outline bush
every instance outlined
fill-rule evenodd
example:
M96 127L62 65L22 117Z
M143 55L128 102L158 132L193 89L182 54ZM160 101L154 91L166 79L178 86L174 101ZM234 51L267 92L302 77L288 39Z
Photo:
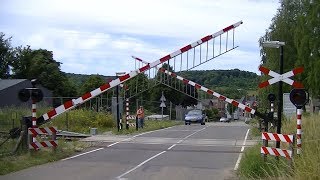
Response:
M54 119L52 120L51 125L53 126L57 126L59 130L60 129L72 131L82 133L89 133L90 128L95 127L93 128L105 129L114 127L114 123L111 114L106 114L102 112L98 112L90 110L78 109L75 110L72 110L62 115L58 116Z
M206 109L205 112L208 118L208 120L214 120L218 119L218 116L219 110L215 108L210 108L212 109Z
M260 149L261 143L251 148L246 149L244 156L240 164L238 171L240 177L245 179L254 178L252 179L269 178L274 177L278 179L302 179L300 180L309 179L319 179L320 175L320 141L318 137L318 128L320 125L320 115L313 115L304 117L302 117L302 128L303 132L302 139L302 154L298 156L294 153L293 169L289 168L287 161L282 157L278 158L281 160L279 164L274 157L268 155L268 161L264 162L260 154ZM283 120L282 133L285 134L296 134L296 120L295 119L291 120ZM282 143L280 148L287 149L287 143Z

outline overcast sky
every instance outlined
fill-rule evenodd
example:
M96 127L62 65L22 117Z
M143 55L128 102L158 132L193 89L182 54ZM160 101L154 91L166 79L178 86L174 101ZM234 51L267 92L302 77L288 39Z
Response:
M276 12L279 6L278 0L112 0L0 0L0 31L5 33L7 37L12 36L13 46L29 45L34 49L42 48L53 51L55 60L63 63L61 67L62 71L71 73L113 75L117 72L128 72L135 69L135 63L131 57L133 55L152 62L205 36L216 32L227 26L242 20L243 24L237 29L236 34L238 48L213 60L197 68L206 70L217 69L239 69L258 73L258 67L260 60L258 38L264 34Z

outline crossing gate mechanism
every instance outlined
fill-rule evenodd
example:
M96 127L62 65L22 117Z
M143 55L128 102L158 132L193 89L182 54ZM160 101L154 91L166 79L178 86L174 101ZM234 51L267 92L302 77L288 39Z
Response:
M221 37L221 35L240 26L244 22L240 21L227 27L213 34L206 36L195 42L185 46L178 50L159 59L142 67L130 72L111 81L90 92L87 93L76 99L72 99L57 107L44 114L37 119L37 124L40 125L50 121L50 120L63 113L76 107L93 98L122 83L154 67L168 61L173 58L186 52L216 37ZM221 50L221 45L220 48Z
M163 68L160 68L159 71L160 71L178 79L178 80L182 81L186 84L188 84L195 87L195 88L203 91L218 98L219 99L233 105L250 113L251 114L256 115L261 118L264 119L267 117L254 109L250 108L250 107L235 100L229 98L211 90L194 82L177 75L177 74L170 72L167 70Z

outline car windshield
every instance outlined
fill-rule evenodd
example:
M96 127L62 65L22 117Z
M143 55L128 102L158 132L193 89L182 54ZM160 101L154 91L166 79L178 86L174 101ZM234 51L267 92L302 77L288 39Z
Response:
M192 110L188 112L188 115L200 115L203 113L199 110Z

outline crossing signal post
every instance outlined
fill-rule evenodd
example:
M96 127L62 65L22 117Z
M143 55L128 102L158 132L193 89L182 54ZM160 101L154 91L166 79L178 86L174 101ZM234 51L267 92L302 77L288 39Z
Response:
M300 155L302 150L302 138L301 140L302 132L302 108L307 102L309 98L307 93L305 89L292 89L290 93L290 101L296 106L297 110L297 139L297 154Z
M265 67L261 66L259 68L260 71L265 74L273 77L273 78L263 82L259 84L259 88L263 88L272 84L279 82L278 103L278 110L277 114L278 118L277 123L277 133L281 135L281 129L282 109L283 100L282 93L282 83L284 82L296 88L303 88L302 84L293 80L288 77L290 77L303 72L304 68L303 67L299 67L292 70L283 74L283 47L281 47L285 44L281 42L278 42L278 49L280 46L281 50L281 53L280 51L281 56L280 65L280 74L273 71ZM280 142L276 142L276 147L280 149ZM267 46L270 47L272 46Z
M26 142L28 138L26 137L28 130L28 128L36 128L37 126L36 107L36 103L42 101L43 97L43 95L42 91L38 88L37 89L36 84L39 82L35 79L34 79L32 80L31 81L32 87L30 88L26 88L22 89L18 92L18 96L21 101L23 102L27 102L31 97L32 103L32 116L30 117L23 117L22 122L24 129L23 128L25 138ZM32 138L32 143L36 141L35 137ZM27 144L31 144L29 143L24 143ZM30 136L30 140L31 142L31 138Z

